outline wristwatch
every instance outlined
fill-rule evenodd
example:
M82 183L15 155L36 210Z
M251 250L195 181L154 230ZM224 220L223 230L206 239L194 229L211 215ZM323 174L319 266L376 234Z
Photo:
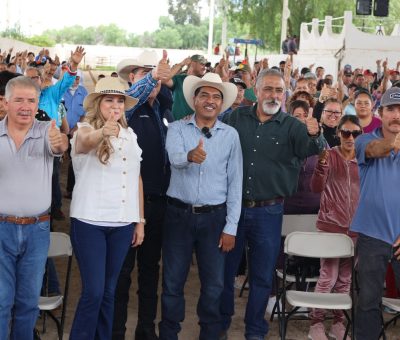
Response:
M144 218L139 218L139 223L147 224L146 223L146 219Z

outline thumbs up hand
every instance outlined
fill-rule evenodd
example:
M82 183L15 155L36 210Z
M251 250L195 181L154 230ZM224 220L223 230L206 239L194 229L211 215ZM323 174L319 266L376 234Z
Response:
M171 77L171 69L169 64L168 63L168 55L166 50L163 50L163 56L162 58L155 69L153 69L152 74L153 78L157 80L161 80L161 82L165 82L168 81Z
M317 119L313 118L312 114L313 114L311 110L310 110L307 117L305 122L307 127L308 134L311 136L318 136L319 134L320 128Z
M61 153L67 150L68 148L68 140L65 134L62 134L59 129L56 125L56 121L52 120L49 127L48 132L48 136L51 149L54 153Z
M118 123L115 119L114 113L112 112L110 112L109 118L108 118L103 127L102 133L103 137L108 136L113 136L118 137L119 131L119 127Z
M49 127L48 132L50 144L51 146L56 148L57 147L60 145L62 139L61 137L61 133L57 126L56 125L56 121L54 120L52 120Z
M206 159L206 153L204 150L204 142L202 138L199 141L198 145L193 149L188 152L187 158L189 162L200 164Z

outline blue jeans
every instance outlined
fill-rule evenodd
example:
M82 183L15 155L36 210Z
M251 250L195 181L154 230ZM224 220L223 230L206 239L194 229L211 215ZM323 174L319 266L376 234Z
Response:
M356 339L369 340L375 340L379 338L382 324L381 319L381 303L383 291L383 285L389 260L392 260L392 266L395 274L397 287L400 289L400 262L393 257L393 250L392 245L380 240L367 236L363 234L359 234L357 244L359 292L356 309L355 331Z
M243 208L240 219L236 239L235 249L227 255L225 267L225 279L224 288L221 305L221 313L223 318L222 327L226 331L231 323L231 319L234 314L234 281L246 241L249 248L248 255L249 269L248 267L249 283L249 293L245 316L245 334L246 338L263 339L268 332L268 324L264 317L268 301L272 288L275 267L280 248L283 210L283 204L277 204L275 205L257 208Z
M119 274L125 257L131 244L133 233L133 224L120 227L106 227L91 225L71 217L71 240L80 271L82 286L82 293L75 314L70 336L70 340L107 340L111 339L114 308L114 295Z
M195 250L198 266L201 285L200 297L197 306L197 313L199 317L200 331L200 340L217 340L219 336L221 319L219 307L223 286L225 254L218 247L220 237L226 222L226 208L222 208L210 213L198 214L193 214L189 211L174 206L168 205L165 220L163 232L162 258L163 268L163 288L161 300L162 306L162 315L159 327L160 333L160 340L177 340L180 329L180 322L184 321L185 311L184 287L191 264L193 248Z
M13 340L29 340L33 338L33 331L39 311L38 304L50 239L49 235L49 222L43 222L27 225L17 225L12 223L0 222L0 340L8 339L8 335L10 320L12 325L10 339Z

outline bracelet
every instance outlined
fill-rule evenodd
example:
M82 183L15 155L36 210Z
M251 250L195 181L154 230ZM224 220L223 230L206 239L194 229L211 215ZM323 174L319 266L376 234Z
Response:
M146 224L146 219L141 217L140 219L139 217L139 223L140 223Z

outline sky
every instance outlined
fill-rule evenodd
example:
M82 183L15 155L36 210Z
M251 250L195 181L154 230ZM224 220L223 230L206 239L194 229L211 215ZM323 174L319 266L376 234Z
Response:
M110 0L112 1L74 0L63 1L55 0L42 0L38 1L26 0L1 0L2 7L0 11L0 31L3 31L7 26L12 27L19 22L23 33L28 36L39 34L46 29L60 29L65 26L80 25L84 27L93 26L106 25L113 23L131 33L141 34L146 31L155 31L158 27L158 22L159 16L168 16L168 0Z

